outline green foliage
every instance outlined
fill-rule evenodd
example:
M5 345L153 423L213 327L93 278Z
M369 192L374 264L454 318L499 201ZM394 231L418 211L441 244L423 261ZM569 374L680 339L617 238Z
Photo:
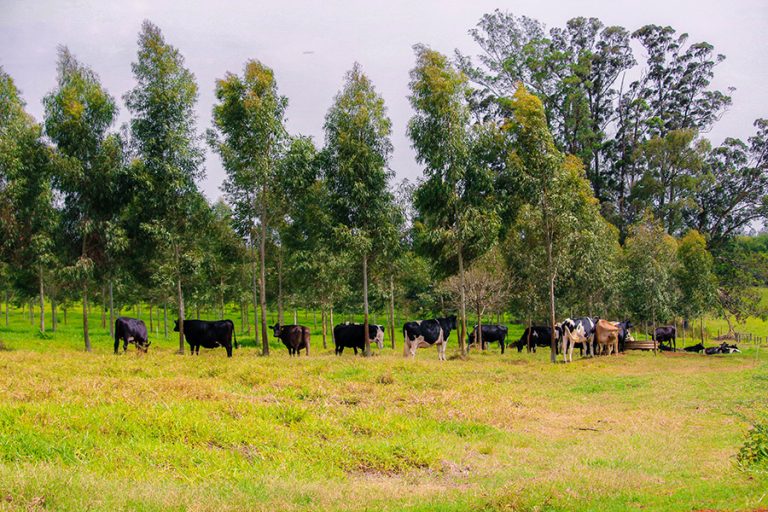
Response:
M762 423L758 423L751 428L748 432L744 443L737 455L737 460L740 466L746 469L757 469L768 470L768 424Z
M694 318L703 314L712 308L716 302L717 280L713 272L714 261L706 246L706 241L699 232L692 230L679 242L677 253L677 265L676 274L677 284L680 290L678 311L684 314L686 318Z

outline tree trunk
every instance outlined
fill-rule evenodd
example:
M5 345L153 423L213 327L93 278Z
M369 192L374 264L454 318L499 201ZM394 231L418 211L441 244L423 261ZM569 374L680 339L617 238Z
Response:
M87 284L83 284L83 325L84 335L85 349L87 352L91 352L91 344L89 335L88 320L88 289Z
M546 225L547 233L547 241L546 245L547 253L547 264L549 285L550 319L551 335L550 346L551 350L550 359L552 363L556 362L557 347L556 346L556 334L555 330L556 326L555 295L555 276L553 259L552 254L552 244L551 235L549 232L549 225L547 221Z
M180 276L177 279L177 299L179 319L178 323L179 329L179 349L178 354L182 355L185 353L184 340L184 329L185 311L183 294Z
M266 356L269 355L269 346L267 334L266 299L266 281L265 268L266 238L267 234L266 229L266 202L262 202L261 232L260 243L260 265L259 296L261 320L262 350L262 355Z
M109 307L110 329L110 338L114 339L115 332L114 331L115 320L114 313L114 307L113 286L113 282L111 277L108 284L109 292Z
M43 272L43 268L41 265L39 268L39 289L40 311L40 329L41 333L45 333L45 312L44 289Z
M254 315L255 343L257 347L259 344L259 336L258 313L259 302L258 299L258 280L256 267L257 263L255 252L255 239L251 245L252 288L253 299ZM254 227L254 239L255 237L255 225ZM249 332L250 330L250 321L249 323Z
M329 317L331 333L332 337L332 341L334 342L334 347L336 343L335 339L335 335L333 315L333 305L331 305L330 308L329 312L330 318Z
M52 322L52 331L55 332L57 331L57 326L58 326L56 302L55 294L51 294L51 300Z
M703 314L700 318L700 334L701 342L703 345L704 341L704 337L703 318Z
M219 298L220 300L219 304L220 308L220 319L224 320L225 314L224 293L224 286L223 277L220 281L220 294Z
M530 353L531 351L531 345L530 341L532 324L532 320L529 316L528 323L528 332L526 342L527 352Z
M362 259L363 269L363 288L364 310L364 323L363 321L364 328L363 332L364 338L364 356L368 358L371 354L369 331L369 314L368 291L367 257L367 254L364 254Z
M153 304L150 303L149 310L150 331L150 333L154 333L154 327L153 308Z
M282 272L282 250L278 249L278 254L277 262L278 278L278 323L283 324L284 317L283 302ZM294 319L294 325L296 322Z
M9 328L9 294L7 290L4 292L5 306L5 326Z
M101 298L102 302L101 317L101 325L102 329L106 328L106 308L107 310L106 301L106 289L104 285L102 285L102 291Z
M477 313L477 327L476 342L480 343L481 350L486 350L483 342L482 333L482 315L481 308L478 304Z
M327 350L327 339L326 341L327 334L326 313L325 308L321 308L321 312L322 334L323 348Z
M167 301L164 301L163 309L163 313L164 319L163 318L164 326L164 338L167 339L168 337L168 324L167 305Z
M294 325L298 325L298 312L296 308L294 308L293 315L293 323Z
M389 313L391 340L391 346L394 351L395 348L395 333L394 302L394 278L392 272L390 275L390 296Z
M313 307L312 315L313 319L313 330L315 330L317 329L316 318L316 311Z
M458 243L458 258L460 282L460 316L459 339L459 345L462 357L467 355L467 348L465 343L465 339L467 335L466 310L465 278L462 246L460 240Z

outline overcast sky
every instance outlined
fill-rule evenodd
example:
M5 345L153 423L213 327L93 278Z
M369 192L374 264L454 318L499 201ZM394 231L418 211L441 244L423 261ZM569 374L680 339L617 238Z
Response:
M289 97L288 126L290 133L311 135L319 147L323 143L322 120L348 69L358 60L385 100L393 125L394 152L390 165L399 179L414 179L421 175L405 132L411 112L407 98L408 72L414 63L412 44L423 43L451 55L456 48L473 55L477 50L467 32L483 14L496 8L538 19L548 27L561 26L573 16L599 17L606 25L622 25L631 31L647 23L670 25L680 32L688 32L691 42L706 41L728 57L716 70L715 87L735 87L732 107L707 137L717 144L726 136L749 137L754 119L768 116L768 0L632 0L483 1L389 0L385 1L255 0L232 1L84 0L51 1L31 0L0 0L0 64L21 89L29 111L38 119L42 118L42 97L55 86L56 46L64 43L83 62L91 66L120 105L119 124L129 119L121 97L134 85L130 64L136 57L138 32L144 18L160 26L168 42L180 49L199 84L198 126L201 131L209 127L215 80L228 71L241 73L244 62L255 57L274 69L281 93ZM208 150L205 181L200 185L210 200L219 197L224 174L219 159Z

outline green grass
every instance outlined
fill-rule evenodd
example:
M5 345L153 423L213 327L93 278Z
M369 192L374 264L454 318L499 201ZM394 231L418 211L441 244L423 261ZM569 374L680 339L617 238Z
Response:
M83 353L77 316L70 312L69 324L43 337L15 310L10 328L0 327L0 338L8 350L0 351L0 510L265 510L505 511L516 510L586 511L605 510L750 510L768 506L768 473L761 469L742 470L735 460L751 426L768 415L768 348L743 345L744 353L725 356L631 354L551 365L545 349L534 355L509 351L502 357L497 348L440 363L435 349L418 351L416 360L403 359L401 342L366 359L347 354L335 358L331 346L324 350L318 332L314 330L311 357L289 358L284 347L272 342L273 355L260 358L251 337L239 336L247 344L227 360L223 349L205 350L197 357L175 355L178 339L155 336L149 354L112 355L112 342L97 316L92 320L94 353ZM457 348L452 334L449 355ZM311 315L300 320L312 326Z

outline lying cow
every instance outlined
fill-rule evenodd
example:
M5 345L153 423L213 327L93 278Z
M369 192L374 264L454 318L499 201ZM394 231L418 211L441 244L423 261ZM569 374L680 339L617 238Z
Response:
M573 349L576 344L581 344L582 348L586 348L587 357L593 356L595 351L593 343L594 343L596 324L592 318L587 317L572 319L568 318L558 325L558 337L560 338L561 348L565 362L572 361Z
M115 322L115 334L114 353L118 354L120 340L123 340L123 351L126 352L129 342L134 344L138 350L146 353L151 342L148 341L148 334L146 326L143 320L126 317L118 317Z
M537 346L542 347L551 347L551 337L552 331L551 327L545 326L533 326L529 328L526 328L523 334L519 340L515 342L518 352L521 352L523 348L528 346L529 334L530 336L530 348L535 354ZM559 347L556 342L556 350L559 354ZM556 341L559 337L557 331L556 333Z
M404 356L415 357L417 348L428 347L433 345L437 347L439 360L446 360L445 352L448 339L451 329L456 329L456 316L452 315L448 317L426 320L422 320L405 323L403 327L404 341Z
M676 351L676 326L660 326L655 329L655 334L651 337L659 343L659 350L665 350ZM664 347L664 343L668 343L666 347Z
M203 320L184 320L183 324L184 330L184 336L190 347L191 355L199 354L199 350L201 346L205 348L216 348L222 345L226 350L228 357L232 357L233 339L235 348L237 348L237 343L234 324L232 320L205 321ZM179 332L179 320L175 320L174 332Z
M364 324L347 322L347 323L336 325L333 331L336 355L342 355L344 348L352 348L357 356L358 350L364 351L365 347L364 328ZM375 343L380 350L383 349L384 335L384 326L375 324L369 324L369 339L371 344Z
M598 353L609 355L614 351L618 356L619 348L619 339L620 329L617 323L610 322L603 319L599 319L596 326L595 339L598 349Z
M305 349L307 357L309 355L310 345L310 328L299 325L287 325L281 326L278 322L272 327L274 336L280 339L287 348L290 356L300 356L300 350Z
M684 351L692 353L699 353L704 352L705 348L705 347L702 343L698 343L698 344L690 346L684 348Z
M485 350L488 343L493 342L499 342L502 355L505 351L505 339L508 333L508 328L504 325L482 325L482 331L481 350ZM468 336L467 341L468 348L477 342L477 334L478 328L476 324L472 331Z
M704 350L704 354L709 355L719 354L723 354L740 353L741 352L735 344L730 345L724 342L719 346L713 347L709 347Z

